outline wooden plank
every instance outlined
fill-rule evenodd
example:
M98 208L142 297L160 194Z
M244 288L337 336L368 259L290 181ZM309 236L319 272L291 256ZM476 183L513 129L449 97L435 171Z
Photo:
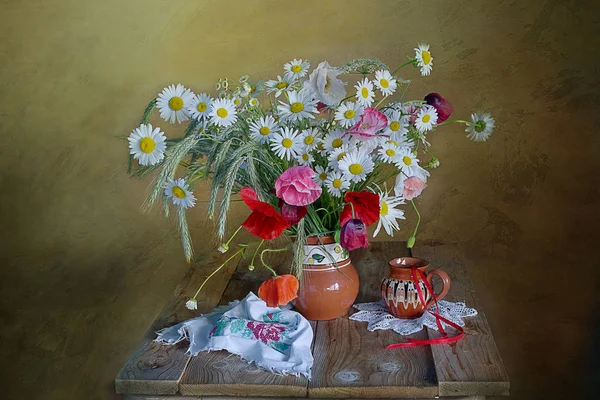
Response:
M185 303L195 292L208 274L217 266L231 255L212 252L200 261L192 265L181 283L176 289L173 296L161 312L145 335L141 343L116 377L115 382L116 393L145 394L173 394L178 392L179 383L190 357L185 353L189 344L185 341L173 346L167 346L153 342L156 337L156 331L184 320L195 317L202 313L211 311L219 302L230 278L238 263L234 260L215 276L211 284L206 286L198 298L198 310L192 312L185 307Z
M509 394L509 379L492 334L481 304L472 285L464 262L457 245L429 241L418 243L412 251L415 256L429 260L433 268L441 268L449 274L451 279L451 289L446 299L450 301L464 301L467 306L475 308L478 312L478 316L466 318L465 337L456 343L448 345L431 345L439 387L440 396L457 396L480 395L488 396ZM431 337L439 336L436 330L427 331Z
M273 400L273 397L259 397L235 396L233 397L229 396L225 397L219 396L191 396L169 395L165 396L133 395L125 395L124 400L198 400L202 399L207 400L238 400L242 399L261 400ZM436 400L485 400L485 396L469 396L467 397L437 397ZM278 397L277 400L293 400L298 398L296 397L290 397L284 398ZM415 400L432 400L429 398L427 399L422 398L418 399L412 399ZM363 399L357 398L353 400L366 400L368 399ZM340 400L338 399L322 399L325 400ZM396 400L394 399L379 399L382 400Z
M350 321L348 316L330 321L318 321L314 350L315 362L313 369L313 379L309 385L309 397L374 398L404 398L435 397L438 391L430 347L421 347L392 350L385 350L385 346L401 341L401 336L390 330L371 332L367 331L365 322ZM387 263L392 258L409 255L404 243L396 242L374 242L369 248L353 252L351 258L359 273L361 290L357 302L376 301L380 299L380 284L382 277L388 273ZM426 339L428 335L423 331L411 336L415 338Z
M297 397L306 397L308 381L305 377L285 376L277 375L243 361L239 357L224 351L216 352L203 352L192 358L185 372L180 384L180 391L183 395L230 396L237 396L250 395L254 396ZM248 271L249 260L245 260L238 267L221 300L221 304L227 304L231 301L244 298L251 291L256 293L261 283L270 276L269 272L257 263L254 271ZM272 254L266 259L269 265L276 268L279 273L289 273L289 266L291 262L291 251Z

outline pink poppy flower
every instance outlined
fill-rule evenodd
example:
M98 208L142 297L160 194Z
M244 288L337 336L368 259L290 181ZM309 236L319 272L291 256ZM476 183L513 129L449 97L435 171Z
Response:
M296 166L288 169L281 174L277 179L275 183L276 196L284 201L288 204L296 206L305 206L311 204L319 198L322 192L322 188L312 179L316 174L309 166Z
M427 186L425 182L415 176L413 176L404 180L403 197L407 200L411 200L419 196L425 188Z
M346 134L350 134L361 140L368 140L376 136L377 132L388 126L388 121L385 115L374 108L366 108L364 112L357 123L346 132Z

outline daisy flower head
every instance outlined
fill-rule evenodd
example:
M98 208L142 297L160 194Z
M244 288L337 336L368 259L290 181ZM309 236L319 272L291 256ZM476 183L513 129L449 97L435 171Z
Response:
M315 119L313 113L317 113L316 102L307 90L302 90L300 91L290 91L288 94L289 104L281 101L279 106L277 107L280 114L283 119L295 122L307 118Z
M395 164L401 171L400 175L405 178L415 176L426 182L428 177L430 176L429 172L423 168L419 164L419 160L413 152L408 148L400 148L398 151L397 159L395 160Z
M435 108L427 105L424 105L418 112L417 117L414 123L416 128L421 132L430 131L437 122L438 117L437 112Z
M258 99L254 97L251 97L248 103L251 107L256 107L260 106L260 103Z
M212 98L208 94L202 93L195 96L191 102L188 108L188 112L191 118L198 120L208 117L212 109Z
M334 149L334 150L328 153L328 168L341 172L339 165L342 159L348 155L349 149L348 145L343 145L342 147Z
M348 179L353 182L360 182L366 179L367 174L371 173L374 168L374 163L369 154L361 150L349 152L339 163L339 168Z
M212 109L210 113L211 121L215 125L223 127L227 127L231 125L236 122L237 118L237 113L234 102L232 100L224 98L213 100Z
M398 146L396 142L390 140L381 146L378 151L380 158L385 162L395 164L398 160L399 150Z
M314 163L314 159L313 155L311 155L309 150L306 149L306 147L303 147L295 158L297 161L299 165L303 165L306 166L310 165Z
M275 93L275 97L278 97L284 92L291 90L291 86L292 80L284 76L284 78L278 75L277 80L270 80L265 83L267 94Z
M350 186L350 182L346 176L340 172L331 172L325 181L325 186L330 194L336 197L342 197L344 191L348 190Z
M392 95L396 91L397 87L397 83L395 78L393 78L389 71L385 70L380 70L375 73L375 79L374 84L383 94L387 96Z
M356 90L357 90L356 94L357 102L361 105L365 107L369 107L373 103L374 99L374 95L373 84L367 79L369 78L364 78L364 80L359 82L355 86Z
M166 138L163 132L158 127L153 129L152 125L148 124L142 124L131 132L128 138L130 151L134 159L138 160L139 164L143 166L152 165L156 165L164 159L164 155L166 148Z
M316 149L320 141L320 132L314 128L304 129L301 133L302 135L302 141L304 148L310 151L311 150Z
M354 102L345 102L339 106L335 114L335 120L339 122L342 127L348 128L356 124L364 111L364 107Z
M316 175L314 178L316 182L323 186L328 177L331 172L331 170L320 165L316 165L314 169L316 173Z
M297 130L287 127L283 127L270 138L270 143L271 149L275 152L277 156L283 159L290 160L298 155L302 149L302 140L300 134Z
M165 187L164 193L167 198L170 198L173 204L180 207L187 208L194 207L196 199L193 194L190 190L186 182L181 178L174 180L169 178Z
M292 81L298 80L300 78L304 77L307 73L308 69L311 65L307 61L300 59L294 59L284 65L285 77Z
M380 214L377 226L373 236L375 237L383 227L386 232L389 236L393 237L393 232L399 230L397 219L405 219L403 210L395 208L397 206L405 203L403 199L395 196L391 196L386 192L379 192L380 206Z
M420 68L421 76L429 76L432 69L432 61L433 59L429 50L429 45L425 44L418 44L418 47L414 49L415 51L415 57L417 64Z
M161 118L172 123L176 121L179 123L189 120L189 116L188 109L195 97L194 93L180 84L170 85L159 94L157 100L157 106L159 110Z
M408 133L409 116L403 116L401 111L395 110L390 110L385 113L388 119L388 125L384 133L395 139L399 137Z
M324 138L324 142L323 144L325 151L329 152L341 147L348 142L347 136L343 136L346 134L342 131L338 130L334 130L328 132Z
M274 132L278 129L277 123L271 115L267 115L262 117L257 121L252 122L249 127L250 129L250 135L253 139L262 144L268 143L272 137Z
M495 120L487 113L479 112L471 115L472 125L468 125L465 131L468 132L467 137L472 140L476 142L480 142L485 141L490 137L493 131L495 124Z
M232 100L232 101L236 108L241 106L243 102L241 98L237 96L234 96Z

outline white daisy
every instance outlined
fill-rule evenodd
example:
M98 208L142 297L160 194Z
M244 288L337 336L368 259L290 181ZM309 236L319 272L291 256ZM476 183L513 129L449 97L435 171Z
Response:
M170 85L159 94L157 100L157 106L159 110L161 118L172 123L176 121L179 123L189 120L188 107L193 101L195 96L193 92L179 83L178 86Z
M419 165L419 159L417 159L415 154L411 150L406 148L399 149L397 158L395 164L401 171L400 175L404 178L401 180L403 180L409 177L416 176L424 182L426 182L428 177L430 176L430 173Z
M291 86L292 80L286 77L277 76L277 80L270 80L265 83L267 94L275 93L275 97L279 97L282 93L288 91L292 89Z
M260 104L259 100L258 99L253 97L254 98L250 98L249 103L250 106L254 107L258 107Z
M323 144L325 151L331 151L335 149L339 148L348 143L348 136L344 136L345 132L338 130L334 130L327 133L323 140L325 140Z
M316 177L315 175L314 180L322 186L324 185L326 180L331 172L331 170L320 165L316 165L314 169L315 173L316 171Z
M250 136L255 140L260 143L264 144L269 142L273 134L278 128L277 124L274 118L270 115L265 115L267 116L262 117L257 121L252 122L249 127L250 129Z
M163 133L158 127L153 129L152 125L148 124L142 124L131 132L128 138L130 151L134 159L138 160L139 164L143 166L150 165L156 165L164 159L164 155L166 148L166 138Z
M385 70L380 70L376 72L374 84L384 95L391 95L395 92L397 88L397 84L396 80L392 76L389 71Z
M316 102L307 90L302 90L300 91L289 91L288 96L289 104L281 101L277 108L283 119L295 122L307 118L315 119L315 116L311 113L317 113Z
M473 123L473 125L468 125L465 131L469 133L467 137L472 140L478 142L486 141L491 135L493 131L495 125L495 121L490 114L486 113L479 112L471 115L471 120Z
M301 149L301 150L296 157L295 157L299 165L309 165L313 163L314 162L314 158L306 148L305 147Z
M379 232L382 226L389 236L393 237L393 232L399 230L399 226L396 220L399 219L405 219L403 210L397 209L395 207L405 203L403 199L395 196L391 196L387 193L379 192L380 204L380 215L376 229L373 234L374 238Z
M364 107L363 107L357 103L351 102L347 102L340 105L337 110L335 114L335 120L339 121L340 125L345 128L349 128L357 123L364 111Z
M430 131L437 122L438 118L437 110L433 106L424 105L418 112L417 117L415 121L415 127L421 132Z
M203 118L208 118L209 115L212 109L212 98L208 94L202 93L194 97L188 108L188 112L191 117L195 119L200 120Z
M433 59L429 50L429 45L425 44L418 44L418 47L414 49L415 51L415 57L417 61L417 65L420 67L420 71L423 76L428 76L432 69L432 61Z
M369 107L373 103L375 94L373 90L373 84L367 79L369 78L364 78L364 80L359 82L355 87L357 91L355 95L359 104L365 107Z
M210 113L211 121L213 124L224 127L228 127L237 121L237 112L235 108L234 102L229 99L223 98L214 100L212 105L212 109Z
M236 96L234 97L233 97L232 101L236 108L241 106L243 102L241 98Z
M339 167L347 178L353 182L359 182L364 180L368 174L372 172L374 168L374 163L369 155L364 150L350 151L339 163Z
M328 159L328 167L332 169L337 171L341 171L339 164L343 158L347 156L349 151L348 145L344 145L339 148L333 149L333 151L329 152Z
M309 150L309 151L314 149L318 146L320 137L320 133L317 129L313 128L309 128L301 132L302 136L303 145L305 149Z
M395 140L401 136L407 134L410 117L408 116L403 116L401 112L393 110L389 110L384 113L388 119L388 126L384 132L385 135L388 135Z
M189 208L194 206L196 199L193 194L190 190L186 182L181 178L174 180L169 178L165 187L164 193L166 197L171 199L173 204L185 208Z
M336 197L341 197L344 191L349 189L350 185L350 182L346 176L340 172L331 172L325 181L325 186L328 190L330 194Z
M384 144L379 148L378 152L381 158L385 162L395 164L398 160L399 149L396 142L390 140Z
M307 61L300 59L295 59L290 62L284 65L285 77L291 80L296 80L303 77L307 74L308 69L310 65Z
M191 310L196 310L197 308L197 300L195 299L191 299L187 301L185 305L186 307L187 308Z
M270 139L270 143L271 149L275 152L277 156L288 161L296 157L302 148L302 141L299 131L287 127L283 127L277 132L273 133L273 135Z

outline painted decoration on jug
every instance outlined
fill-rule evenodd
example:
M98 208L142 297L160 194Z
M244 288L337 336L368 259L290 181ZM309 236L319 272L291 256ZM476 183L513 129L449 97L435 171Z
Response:
M343 249L338 243L330 243L332 244L306 245L304 247L305 256L303 264L308 265L326 265L339 263L349 258L349 254L347 250Z
M388 304L398 307L401 303L404 309L410 308L417 308L421 303L413 281L407 281L386 277L381 282L382 298L386 300ZM425 298L426 303L429 300L430 296L423 282L419 282L419 286Z

